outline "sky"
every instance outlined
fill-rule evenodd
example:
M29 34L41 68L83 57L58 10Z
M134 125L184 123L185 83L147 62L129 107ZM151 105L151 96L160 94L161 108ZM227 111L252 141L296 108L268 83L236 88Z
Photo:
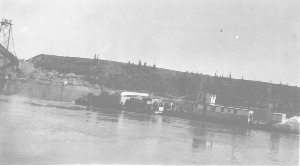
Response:
M211 75L217 74L227 76L231 73L233 78L260 81L287 84L300 87L300 45L299 41L300 29L300 0L294 0L153 0L39 0L0 0L0 19L11 19L13 24L13 35L16 54L21 59L28 59L40 54L45 54L74 57L93 58L96 53L100 59L116 61L127 63L129 61L136 63L140 60L150 65L156 64L156 67L186 72L201 73Z

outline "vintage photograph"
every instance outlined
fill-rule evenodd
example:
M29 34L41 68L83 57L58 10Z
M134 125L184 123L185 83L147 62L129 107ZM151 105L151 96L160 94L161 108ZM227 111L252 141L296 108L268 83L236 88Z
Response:
M0 0L0 165L299 165L300 116L300 0L294 0Z

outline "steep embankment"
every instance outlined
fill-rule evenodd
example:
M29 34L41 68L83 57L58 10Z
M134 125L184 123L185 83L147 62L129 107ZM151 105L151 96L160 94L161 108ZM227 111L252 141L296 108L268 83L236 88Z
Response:
M10 52L3 46L0 43L0 70L2 70L6 68L9 68L14 66L18 66L18 64L19 62L17 57L15 56Z
M144 91L167 97L184 96L190 100L195 100L198 91L205 91L211 93L218 94L217 101L218 104L229 105L253 107L270 107L278 111L299 113L299 109L300 91L299 87L248 80L238 79L232 79L231 76L226 77L212 76L195 73L181 72L159 68L152 66L147 66L140 63L137 65L127 63L116 62L104 60L72 57L65 57L50 55L39 55L30 59L35 68L41 68L45 70L55 70L61 73L74 73L78 75L86 75L85 79L90 82L100 84L113 89L133 90L138 91Z
M19 62L19 69L21 72L21 74L25 75L29 75L36 71L35 67L34 69L34 64L30 62L22 60L20 61Z

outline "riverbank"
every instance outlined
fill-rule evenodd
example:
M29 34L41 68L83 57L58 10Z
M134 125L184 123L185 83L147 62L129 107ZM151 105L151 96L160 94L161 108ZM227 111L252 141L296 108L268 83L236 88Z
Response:
M96 77L92 77L88 75L77 75L73 73L61 73L55 70L50 71L39 68L35 69L32 62L22 61L21 65L22 69L22 74L17 74L19 75L14 77L10 77L6 80L16 83L23 83L28 84L47 85L60 86L69 87L73 87L80 90L84 90L97 95L104 91L111 93L118 91L118 92L122 91L126 91L123 89L116 89L108 88L101 84L98 83L102 81L100 79ZM152 96L160 98L164 98L160 94L159 96L156 94L152 94ZM181 99L180 96L179 99ZM94 81L97 80L96 82Z
M5 79L7 81L13 82L16 83L29 84L46 85L61 86L68 87L72 87L77 89L80 90L88 91L94 93L101 93L101 90L108 90L108 89L97 84L93 84L83 79L87 76L83 75L76 75L73 73L64 74L66 73L60 73L54 70L52 71L44 70L40 68L36 69L34 68L32 63L24 61L21 61L20 65L21 73L20 73L16 76L12 77L12 76Z

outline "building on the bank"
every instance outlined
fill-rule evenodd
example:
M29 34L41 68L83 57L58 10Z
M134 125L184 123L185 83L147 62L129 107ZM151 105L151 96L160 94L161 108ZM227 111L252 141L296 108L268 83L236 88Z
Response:
M73 73L68 73L70 74L65 75L66 80L68 84L78 85L82 85L81 80L81 78L80 77Z

